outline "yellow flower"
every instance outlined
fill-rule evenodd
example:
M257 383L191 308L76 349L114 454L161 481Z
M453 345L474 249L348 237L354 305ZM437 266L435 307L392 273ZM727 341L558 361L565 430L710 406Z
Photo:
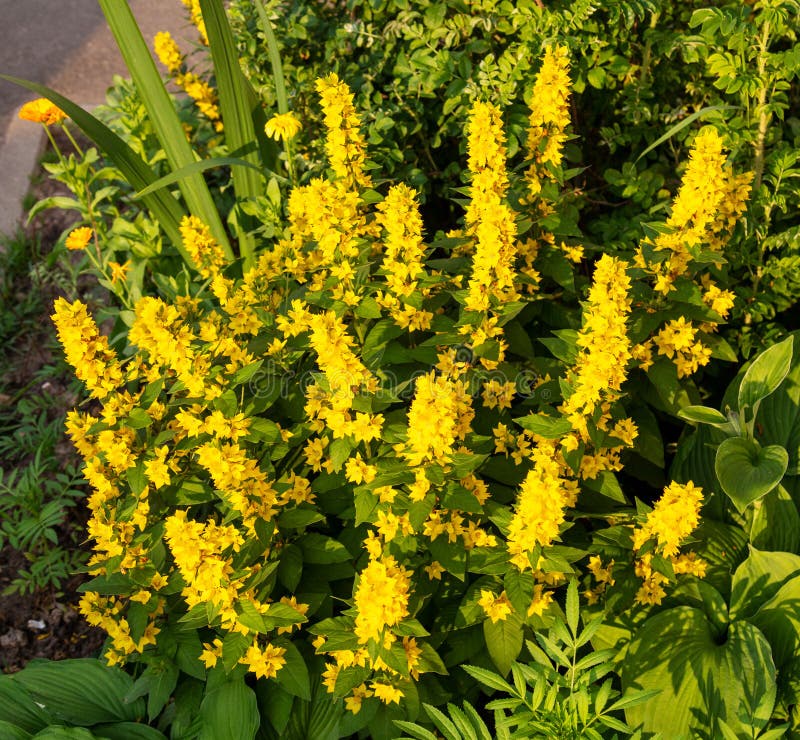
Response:
M411 465L421 465L428 461L444 463L449 460L457 440L463 439L470 430L470 425L474 415L466 382L462 381L452 381L444 376L437 376L432 372L417 379L415 395L408 414L408 441L403 454Z
M326 150L330 164L337 178L343 181L348 189L371 186L371 178L363 171L366 158L366 142L360 131L360 120L353 103L353 95L348 86L340 80L336 74L332 73L325 77L317 80L316 85L324 115L324 120L327 131Z
M112 261L108 263L111 270L111 280L112 284L125 281L127 273L130 268L130 259L123 264Z
M401 699L404 695L402 691L391 685L375 681L371 682L371 688L375 696L380 699L383 703L388 704L393 702L399 704Z
M424 567L425 572L431 580L441 580L441 574L446 571L443 566L437 561L433 561L430 565Z
M177 75L180 71L183 61L183 57L177 44L172 37L169 32L160 32L155 35L154 40L154 51L161 62L166 68L171 75Z
M532 599L527 611L527 616L541 616L553 600L552 591L544 591L544 584L535 584Z
M493 623L504 620L513 612L513 608L504 590L500 596L495 596L491 590L482 589L480 598L477 602L483 609L486 614Z
M392 628L408 615L408 604L411 572L402 568L393 557L387 556L380 560L372 559L360 575L354 598L355 607L358 613L356 618L354 631L361 645L371 640L380 641L386 628Z
M569 373L568 378L575 390L561 407L576 430L584 429L584 417L590 417L601 402L614 400L626 377L626 366L631 357L630 341L627 335L626 322L631 309L631 299L628 293L631 284L626 272L628 266L626 262L604 254L596 264L593 282L583 314L583 326L577 341L579 352L575 365Z
M649 538L656 538L657 547L666 558L677 555L680 545L691 533L699 523L703 497L702 488L695 486L691 481L685 484L673 482L668 485L641 527L634 530L633 541L634 549L639 549Z
M60 123L67 117L65 113L54 104L45 98L40 98L23 104L19 112L19 118L25 120L48 125Z
M204 650L201 652L200 659L208 670L209 669L215 667L218 661L222 656L223 643L221 639L215 637L213 644L203 643Z
M259 647L257 642L249 647L245 655L241 658L239 662L248 666L249 670L256 675L257 678L272 678L276 676L278 671L286 664L285 655L286 649L268 644L263 648Z
M269 136L276 139L287 141L293 138L302 129L302 124L292 112L288 112L283 114L278 114L272 117L265 125L265 133Z
M567 138L564 132L569 122L569 105L570 85L568 52L564 45L546 48L542 67L537 76L531 96L529 127L527 146L530 155L534 160L527 174L531 194L535 196L541 191L540 177L548 176L547 163L557 166L562 162L562 148ZM574 259L579 253L573 252L569 258Z
M92 238L94 234L93 230L89 227L84 226L73 229L69 234L65 242L67 249L75 251L83 250Z
M184 247L194 262L202 276L207 278L217 274L225 264L225 257L223 249L214 238L209 228L197 216L184 216L179 226Z

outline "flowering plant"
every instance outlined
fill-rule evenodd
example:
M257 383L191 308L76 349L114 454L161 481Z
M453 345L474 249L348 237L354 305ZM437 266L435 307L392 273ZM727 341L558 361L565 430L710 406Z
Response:
M137 174L142 201L172 244L179 269L153 277L153 290L132 300L112 339L101 333L86 305L59 300L53 316L68 359L88 390L89 402L68 418L68 431L85 462L94 551L80 607L88 620L108 631L104 658L136 673L135 696L147 695L150 720L170 724L170 697L198 712L206 737L253 737L257 730L296 737L398 736L393 720L416 721L422 705L441 705L458 692L476 698L480 688L464 662L509 674L516 660L537 660L536 638L553 660L570 639L572 662L621 660L626 643L634 647L620 670L626 687L636 690L637 670L654 690L674 679L655 669L642 646L672 612L669 634L692 639L707 626L694 614L684 635L681 609L721 602L732 571L744 541L780 548L744 517L767 507L765 476L782 456L774 450L737 486L722 468L709 475L703 438L686 437L671 475L666 475L663 431L678 418L734 424L697 408L703 388L693 381L713 359L736 360L735 352L717 335L735 300L724 282L724 248L746 206L752 176L729 167L724 139L713 126L697 132L667 220L642 225L637 245L607 253L581 237L564 149L570 139L570 59L562 44L547 45L529 97L523 150L510 157L504 109L480 99L467 114L463 220L427 237L416 189L378 181L352 92L335 73L314 82L325 127L326 176L297 181L292 144L300 121L287 111L243 113L239 105L251 92L230 60L231 43L221 2L188 3L216 64L218 92L191 97L205 120L199 125L228 156L195 163L170 100L149 88L146 63L136 68L137 85L173 173L159 180L99 127L121 169ZM275 155L260 134L283 141L291 191L272 199L272 229L259 222L266 190L254 171ZM635 719L654 731L686 733L693 716L649 711L644 701ZM743 683L754 665L768 671L770 643L748 620L742 644L757 658L740 665ZM182 54L162 35L156 47L174 80L198 92ZM761 451L752 437L760 401L745 394L744 425L715 430L747 429L748 454ZM230 165L233 187L211 192L199 172ZM686 683L690 709L708 713L714 699L698 683ZM125 41L126 11L102 0L116 33ZM737 708L726 698L719 720L737 728ZM578 582L590 626L577 633ZM711 440L735 456L743 443ZM142 47L134 38L125 54L134 61ZM719 678L713 653L705 679ZM587 693L599 676L586 672ZM165 192L177 182L181 199Z

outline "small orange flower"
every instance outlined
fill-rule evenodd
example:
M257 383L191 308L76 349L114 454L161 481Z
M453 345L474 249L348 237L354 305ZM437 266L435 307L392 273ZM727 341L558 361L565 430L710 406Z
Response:
M39 98L23 105L19 112L19 116L21 119L43 124L48 125L59 123L64 120L67 116L62 110L45 98Z
M85 249L87 245L93 236L93 230L89 227L79 227L72 230L66 240L66 245L67 249L77 251Z
M127 261L123 264L112 261L108 263L111 270L111 276L112 284L116 284L118 282L124 282L126 278L127 273L130 268L130 261Z

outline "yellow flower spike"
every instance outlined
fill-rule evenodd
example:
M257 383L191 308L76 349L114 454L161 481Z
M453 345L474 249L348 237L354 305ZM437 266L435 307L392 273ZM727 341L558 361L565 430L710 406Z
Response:
M401 567L393 557L387 555L381 559L372 559L361 573L354 597L354 603L357 613L354 630L360 644L365 644L372 640L379 641L384 631L396 625L409 614L408 604L412 573Z
M661 497L655 504L653 509L648 515L644 524L633 531L633 547L638 550L647 541L652 538L656 540L658 550L667 558L677 555L680 545L699 524L701 507L703 502L703 489L690 482L683 484L672 482L665 488Z
M20 119L43 124L47 126L60 123L67 117L67 114L46 98L39 98L24 104L19 111L19 117Z
M295 137L302 127L300 120L291 112L282 114L278 114L272 117L265 125L265 133L276 140L287 141Z
M348 86L340 80L336 74L332 73L316 81L316 87L319 94L327 131L326 150L330 164L337 178L342 181L348 189L370 187L372 183L370 177L363 171L366 158L366 142L360 131L361 122L353 103L353 95Z
M570 85L568 52L566 47L560 45L546 48L541 69L537 76L531 96L528 139L527 144L529 155L534 161L527 173L530 194L536 196L541 190L541 177L549 177L546 164L561 165L563 145L567 138L565 130L570 121L569 110Z
M154 50L159 60L168 71L170 75L174 76L180 73L183 62L183 55L169 32L158 32L154 38Z

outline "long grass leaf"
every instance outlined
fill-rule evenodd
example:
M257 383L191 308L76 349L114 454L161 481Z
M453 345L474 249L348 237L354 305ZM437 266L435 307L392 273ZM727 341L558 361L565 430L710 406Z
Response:
M257 170L260 161L251 107L247 92L247 82L241 70L233 36L222 0L200 0L200 6L207 33L218 91L226 142L230 151L236 151ZM250 168L234 165L232 171L234 190L239 201L255 198L263 192L263 185L257 173ZM243 258L245 271L253 265L254 239L247 233L245 228L239 228L238 235L240 254ZM245 220L243 226L248 226Z
M172 101L166 89L139 28L127 2L123 0L98 0L151 121L171 168L177 170L197 160L187 139ZM190 212L207 224L229 260L234 258L228 238L211 194L203 177L198 173L180 181L179 185Z
M178 170L172 172L160 178L135 194L135 197L140 198L167 186L173 184L190 175L223 166L235 166L251 168L263 176L265 172L262 168L243 159L235 157L215 157L197 161ZM281 176L270 173L275 177Z
M263 4L260 0L255 0L255 4L259 15L261 28L267 42L268 51L272 70L276 94L276 99L279 113L283 114L288 112L288 101L280 54L273 28Z
M736 109L737 106L718 105L705 107L693 113L673 126L663 135L645 149L634 161L634 163L639 161L643 157L666 141L699 118L706 115L711 112Z
M131 186L139 190L144 190L157 181L157 176L149 166L128 144L96 117L86 111L78 104L43 85L11 76L0 75L0 79L16 84L48 99L65 112L84 133L90 139L96 144L119 170ZM183 249L181 236L179 230L179 223L185 212L181 205L167 192L153 192L142 198L143 204L157 220L169 239L178 249L186 261L191 265L191 261Z

